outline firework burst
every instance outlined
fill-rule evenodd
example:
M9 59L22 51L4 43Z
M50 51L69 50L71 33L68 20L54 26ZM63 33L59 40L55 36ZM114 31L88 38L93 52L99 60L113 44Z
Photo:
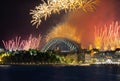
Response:
M33 37L31 34L27 40L22 40L20 36L18 36L14 39L13 39L6 41L2 40L4 46L6 50L12 51L21 50L25 50L34 49L38 49L41 41L41 35L37 36L39 37Z
M6 41L2 40L4 46L6 50L14 51L19 50L23 50L23 48L25 45L26 41L25 40L21 40L21 37L17 37L14 39L10 39L12 40Z
M93 11L95 8L96 3L97 5L98 0L47 0L47 2L43 1L43 4L40 4L38 7L37 5L33 11L32 9L30 13L32 16L32 22L31 20L32 25L36 25L37 28L41 23L42 20L40 19L44 18L46 21L46 18L50 16L51 14L56 13L60 13L61 10L65 10L63 11L68 12L73 11L77 9L81 9L86 12L89 11Z
M39 37L33 37L31 34L28 39L27 41L26 39L26 43L24 47L24 50L34 49L38 49L41 42L41 35L37 36Z
M95 39L95 44L96 48L106 50L111 49L109 50L114 50L115 48L119 48L120 46L120 32L119 34L120 26L118 23L118 22L111 22L113 23L107 26L108 25L104 25L104 27L100 27L100 28L95 27L95 33L94 31Z

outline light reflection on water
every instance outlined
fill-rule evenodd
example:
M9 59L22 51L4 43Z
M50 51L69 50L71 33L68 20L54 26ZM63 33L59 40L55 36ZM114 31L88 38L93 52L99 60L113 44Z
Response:
M0 69L1 67L6 68L8 68L12 65L0 65Z
M31 65L27 66L19 65L13 65L15 66L11 66L7 67L9 66L5 67L3 66L1 67L0 65L0 81L120 81L120 66L96 66L98 67L94 66L66 66L62 67L58 66L59 67L44 65L45 66L41 65L40 66L36 65L36 66Z

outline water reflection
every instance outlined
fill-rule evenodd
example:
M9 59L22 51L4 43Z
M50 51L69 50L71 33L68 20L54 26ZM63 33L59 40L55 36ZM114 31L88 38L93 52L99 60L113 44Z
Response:
M9 74L10 74L9 71L9 67L4 66L0 66L0 81L11 81L11 78Z
M97 66L99 67L94 66L84 67L85 66L80 67L82 66L67 66L63 67L59 66L58 67L50 66L44 65L46 66L18 66L4 67L0 67L0 81L120 81L120 70L119 66Z

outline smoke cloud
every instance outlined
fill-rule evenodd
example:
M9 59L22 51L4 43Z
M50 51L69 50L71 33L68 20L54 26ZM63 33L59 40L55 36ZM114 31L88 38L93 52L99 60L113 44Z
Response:
M82 46L86 48L91 44L94 46L94 27L97 26L98 26L97 29L98 29L106 24L110 24L113 20L114 21L115 16L114 3L113 5L112 0L109 0L109 3L108 0L100 0L100 1L96 7L95 11L93 12L85 12L81 10L73 11L75 12L69 13L69 14L65 20L64 24L63 22L62 25L67 23L70 26L75 28L72 29L75 29L76 33L75 35L78 35L74 37L79 37L80 42ZM49 33L54 32L56 31L53 30ZM61 23L59 26L60 28ZM63 33L62 30L61 33ZM53 35L52 39L54 37ZM58 27L57 25L56 28ZM67 30L66 31L67 33Z
M71 13L66 21L68 23L72 26L76 28L76 30L78 37L80 34L81 38L79 39L81 39L81 43L84 47L88 47L90 44L94 45L94 26L98 26L101 27L105 24L110 24L114 19L115 12L114 10L114 6L111 0L111 2L108 2L104 0L104 3L102 0L98 5L97 7L96 5L96 10L94 12L90 12L86 13L81 10Z

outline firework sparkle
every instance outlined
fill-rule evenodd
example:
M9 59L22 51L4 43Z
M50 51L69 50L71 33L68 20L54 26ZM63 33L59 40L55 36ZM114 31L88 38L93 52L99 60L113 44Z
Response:
M41 38L42 38L40 34L38 37L33 37L31 34L27 40L22 40L20 36L15 37L15 39L13 39L6 41L2 40L3 44L5 49L10 51L23 50L36 49L38 49L41 42Z
M32 22L31 20L32 25L36 25L37 28L41 23L43 21L40 19L44 18L46 21L47 17L48 17L52 14L54 13L58 13L59 14L61 10L64 10L67 14L67 12L74 11L78 9L81 9L86 12L89 11L94 11L95 7L96 3L97 5L98 0L48 0L47 2L43 1L43 4L39 4L41 5L35 7L35 9L30 11L30 13L32 16Z
M120 46L120 32L119 34L120 27L119 23L116 21L117 22L113 22L109 25L103 25L105 26L98 28L99 27L95 27L95 33L94 31L95 41L95 47L99 49L107 50L111 49L109 50L114 50L115 48L119 48Z

